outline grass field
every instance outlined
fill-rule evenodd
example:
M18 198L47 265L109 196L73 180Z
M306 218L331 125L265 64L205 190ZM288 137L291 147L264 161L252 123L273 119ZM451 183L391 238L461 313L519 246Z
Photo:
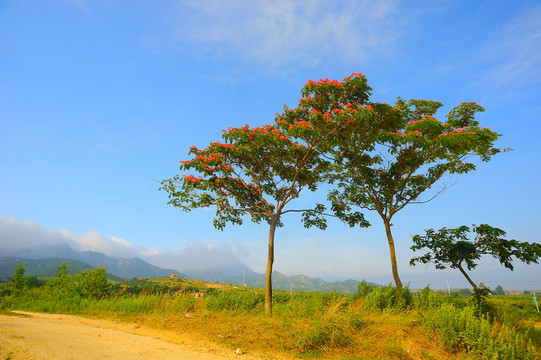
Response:
M56 313L67 313L133 323L192 335L234 350L240 347L247 353L269 359L294 358L321 359L539 359L541 352L541 317L529 297L489 297L481 309L472 301L472 297L447 297L427 289L414 294L407 289L398 296L395 289L390 287L377 287L362 295L348 296L337 293L295 293L280 291L274 292L272 317L264 316L264 297L262 289L202 282L197 280L175 279L133 280L125 284L107 285L98 292L91 293L80 283L96 281L97 277L64 277L38 287L17 286L5 282L0 289L0 307L1 311L20 310ZM91 283L93 290L100 287Z

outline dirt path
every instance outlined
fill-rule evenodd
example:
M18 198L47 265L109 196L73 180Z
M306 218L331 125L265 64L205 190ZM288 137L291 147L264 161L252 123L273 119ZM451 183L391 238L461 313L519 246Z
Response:
M60 360L119 359L128 360L132 359L187 360L218 360L235 358L246 359L255 359L248 355L237 356L234 351L221 349L208 344L202 344L198 345L189 339L182 339L182 335L177 334L175 339L170 332L153 329L143 328L135 324L120 324L105 320L96 320L67 315L59 315L23 312L17 312L28 316L24 317L0 315L0 360L8 359L17 360L23 359L27 360L56 359Z

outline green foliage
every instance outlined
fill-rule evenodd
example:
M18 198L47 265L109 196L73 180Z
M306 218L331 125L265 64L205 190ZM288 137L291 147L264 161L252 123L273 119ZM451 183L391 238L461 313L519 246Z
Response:
M432 290L428 286L419 291L416 295L417 295L414 299L413 303L415 308L419 310L430 310L435 308L439 308L443 303L448 302L448 298L441 294L437 293Z
M373 124L381 117L372 109L364 108L363 104L370 91L363 74L353 74L341 82L324 80L318 82L310 81L302 88L303 98L299 100L299 106L294 109L285 108L284 114L277 114L274 125L265 125L258 127L245 126L224 130L222 136L223 142L212 142L203 150L192 145L189 152L194 158L181 162L180 173L190 172L162 181L160 189L169 193L169 204L188 212L196 208L215 207L217 212L212 225L223 230L227 223L242 225L244 216L249 215L254 223L269 222L269 250L266 283L266 310L270 315L272 292L271 274L274 257L274 239L275 227L283 225L282 216L289 212L299 212L305 227L315 226L321 229L326 229L325 205L321 204L299 209L286 209L293 199L297 199L304 188L314 192L320 184L325 181L332 165L324 155L346 139L355 138L369 147L373 137L380 129ZM347 213L347 222L351 225L369 226L361 213ZM348 206L338 202L332 207L344 216Z
M379 128L379 133L370 147L360 146L363 140L354 137L343 142L331 152L336 165L335 171L330 177L330 181L339 185L329 193L329 198L332 202L377 211L384 223L390 250L394 281L399 291L402 285L398 274L391 220L395 214L411 203L419 203L431 200L421 201L420 196L429 189L446 174L458 174L470 172L475 169L475 165L464 161L470 157L477 157L486 162L501 150L494 147L494 143L500 135L488 128L480 127L478 122L474 120L475 113L485 110L476 103L462 103L450 111L445 122L434 117L442 103L430 100L413 100L405 101L399 98L394 106L378 103L366 103L366 107L374 110L381 119L375 126ZM343 212L336 212L337 216L347 222Z
M365 297L364 302L338 293L292 293L278 290L273 298L274 305L273 318L262 321L258 316L263 314L263 296L258 289L236 289L232 287L201 298L158 291L149 294L120 291L99 298L87 293L81 296L67 291L63 297L51 296L52 284L63 289L66 285L57 279L46 286L31 288L17 294L13 293L0 301L0 309L11 309L109 316L125 319L137 319L155 317L163 317L167 323L173 318L175 323L192 321L196 318L207 319L232 317L243 321L234 326L236 332L252 319L261 328L255 332L264 332L268 325L280 323L284 332L276 335L276 346L281 346L288 351L302 351L301 357L321 358L338 349L346 357L354 349L359 338L369 334L370 327L378 313L369 309L391 310L395 316L407 316L410 321L414 319L434 333L447 350L477 359L537 359L537 347L541 346L541 331L535 327L535 323L541 320L529 297L500 297L490 298L491 312L485 316L477 306L471 305L471 298L443 296L427 287L412 295L406 287L399 295L394 287L377 287ZM389 342L384 351L390 357L408 357L400 343ZM148 280L139 284L155 290L175 285L171 282ZM65 273L64 267L57 277L69 283L75 278ZM194 283L188 286L205 291L204 284Z
M358 283L358 292L359 296L364 297L365 297L376 289L378 286L372 283L367 282L366 280L362 280L362 281Z
M465 288L457 290L457 293L460 295L466 296L470 296L472 295L472 291L468 288Z
M252 291L242 291L244 292L226 293L224 294L220 293L211 295L207 297L205 305L208 310L240 310L251 311L259 308L264 302L264 295L256 293Z
M34 276L24 275L26 271L25 267L25 263L20 262L14 272L14 276L10 278L10 282L0 282L0 298L8 296L14 293L16 296L32 288L38 287L42 285L43 281Z
M413 299L413 295L406 285L399 293L395 286L390 285L388 286L377 287L370 292L365 298L364 304L369 308L380 309L380 310L387 309L400 311L409 309Z
M493 292L491 293L494 295L505 295L505 293L501 285L497 285Z
M512 261L514 257L528 264L536 263L541 253L541 244L535 243L519 242L515 240L509 240L502 238L507 234L503 230L484 224L477 227L473 226L472 230L475 235L472 240L468 240L469 226L463 226L453 229L443 228L438 230L428 229L424 236L418 235L413 236L413 243L412 250L428 249L430 252L422 256L411 259L410 264L413 265L417 262L425 263L434 262L437 269L444 269L448 267L461 269L463 264L470 270L474 269L482 255L491 255L507 268L513 270Z
M106 275L107 270L101 267L89 271L87 270L81 273L70 276L68 271L68 267L65 263L58 267L59 271L58 275L52 278L46 283L45 288L48 295L55 299L69 299L92 298L100 299L109 295L112 289L112 287Z
M484 316L480 316L475 307L469 306L459 309L453 305L447 303L429 312L423 320L424 325L438 335L442 344L450 351L462 350L472 355L477 359L500 359L519 360L538 359L535 346L529 341L525 341L523 336L512 327L504 323L492 323Z
M25 270L24 267L25 263L20 263L17 268L16 270L15 268L14 275L12 280L12 284L15 290L22 290L26 285L24 277Z
M162 181L161 189L169 193L169 203L186 211L202 207L216 206L215 227L222 229L227 223L242 224L242 215L249 214L254 222L259 223L263 220L271 223L272 219L290 211L302 212L305 226L315 226L323 229L327 226L324 217L325 206L317 203L313 209L285 210L285 205L299 196L303 189L316 190L317 186L324 181L331 167L330 162L322 155L353 136L368 147L379 130L375 125L380 117L377 112L363 106L371 90L366 83L366 78L361 74L352 74L341 82L324 80L316 82L310 80L303 88L298 107L291 109L286 107L283 114L276 114L275 124L258 127L246 126L224 130L222 137L225 142L212 142L205 150L191 147L189 153L193 155L193 160L181 161L180 172L193 171L198 175L178 175L171 179ZM361 214L350 214L350 222L368 226Z
M467 238L471 228L464 226L453 229L444 228L437 230L431 229L425 230L425 236L417 235L413 236L414 245L410 248L414 251L423 249L429 251L422 256L411 258L410 264L434 262L436 269L444 269L448 266L459 270L466 278L474 289L474 294L478 302L490 294L490 289L483 286L477 286L471 279L465 270L466 267L470 271L476 267L482 255L491 255L507 268L513 270L512 262L514 257L526 263L536 263L541 253L541 244L535 243L520 242L515 240L509 240L502 238L507 234L503 230L484 224L477 226L473 225L472 231L476 236L471 240Z

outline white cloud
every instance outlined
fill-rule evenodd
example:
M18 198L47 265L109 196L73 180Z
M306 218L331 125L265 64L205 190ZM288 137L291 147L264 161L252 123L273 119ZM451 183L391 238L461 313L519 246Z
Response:
M31 220L23 220L12 217L7 218L0 215L0 254L8 255L38 245L57 244L66 243L76 250L83 251L91 250L101 252L109 256L126 258L138 256L144 251L151 252L154 250L135 246L130 242L115 236L107 237L102 235L95 231L91 230L81 233L77 233L64 229L57 231L49 229L42 225L38 224Z
M266 1L241 0L231 1L206 1L187 0L179 2L177 9L180 16L176 30L179 39L186 43L196 44L197 49L207 54L227 53L239 58L273 67L281 66L293 62L315 65L323 58L330 58L350 62L358 62L388 51L392 48L398 37L399 21L394 0L378 1L336 1L332 2L312 0L296 1L292 0Z
M203 245L197 240L191 239L189 246L181 250L175 250L161 251L145 258L148 262L159 264L161 266L176 269L182 272L198 271L207 269L231 266L232 265L237 265L241 263L237 257L229 244L224 244L219 246L215 245Z
M115 236L106 237L94 230L78 233L63 229L58 231L52 230L31 220L23 220L12 217L6 218L0 215L0 256L8 256L37 245L60 244L65 243L71 246L76 251L93 251L100 252L110 257L123 258L139 257L155 265L163 267L177 269L181 271L196 270L202 270L215 267L234 265L240 262L229 244L219 246L213 245L204 245L196 240L187 240L191 243L187 248L180 250L162 250L135 245L131 242Z
M41 243L56 244L61 243L62 239L54 232L41 225L35 223L31 220L23 220L12 217L7 218L0 215L0 253L5 254L9 254Z
M532 85L539 85L541 81L541 23L539 19L541 15L541 5L534 8L525 10L501 27L501 31L496 33L496 37L491 45L483 49L482 56L495 66L490 67L483 75L483 82L490 83L483 88L489 88L491 94L499 93L507 96L514 93L519 96L516 91ZM523 94L522 90L519 94Z

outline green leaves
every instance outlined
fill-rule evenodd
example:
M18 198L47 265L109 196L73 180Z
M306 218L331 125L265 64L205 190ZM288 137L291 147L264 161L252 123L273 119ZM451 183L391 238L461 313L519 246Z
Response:
M541 255L541 244L535 243L520 242L515 240L509 240L502 238L507 234L503 230L483 224L478 226L473 226L471 231L474 235L473 239L469 239L470 227L464 226L453 229L443 228L436 231L432 229L425 230L425 236L417 235L413 236L414 245L410 248L414 251L421 250L429 251L425 254L411 259L410 265L433 262L437 269L445 269L447 266L461 270L466 266L469 271L476 267L482 255L489 255L495 258L508 269L513 270L512 262L514 258L527 263L536 263Z
M223 142L212 142L204 150L191 146L189 153L194 158L181 162L180 171L189 173L162 181L160 189L169 193L169 203L186 211L202 207L216 206L217 211L213 226L222 230L227 223L241 224L243 215L248 214L253 222L268 221L276 214L284 214L290 201L299 197L303 189L316 190L319 184L325 182L332 167L329 155L341 144L356 138L356 151L363 151L371 146L380 129L378 125L385 118L378 112L389 113L391 107L387 105L366 105L371 91L364 76L355 73L341 81L323 79L308 82L302 90L303 98L299 99L299 106L294 109L285 108L284 114L277 114L274 125L266 125L252 128L248 125L224 130L222 136ZM303 213L304 226L326 227L324 208L318 206L314 209L303 209L295 210ZM341 209L340 217L349 224L368 225L361 213L347 214Z
M342 200L352 205L356 205L362 208L377 210L382 217L390 220L394 214L410 203L418 201L421 195L428 190L447 173L452 174L466 173L475 169L475 165L464 160L471 157L477 157L486 162L501 149L494 148L494 143L500 135L487 128L480 128L474 118L475 113L485 109L474 103L463 103L451 110L447 117L448 121L443 123L433 116L443 104L432 100L413 100L405 101L399 98L394 107L384 104L373 104L373 108L378 109L378 115L385 118L378 121L379 132L372 145L367 147L354 138L339 144L332 154L334 158L341 166L341 173L335 176L333 180L338 182L342 191ZM332 197L337 198L336 192Z
M274 124L257 127L245 126L223 130L222 142L211 142L206 149L190 148L191 159L181 162L181 175L162 181L160 189L169 193L169 203L186 211L202 207L216 206L216 216L213 223L216 228L223 229L228 223L241 224L244 216L249 215L254 223L265 222L281 225L281 215L292 211L302 213L302 221L306 227L314 226L326 229L325 205L316 204L315 208L289 209L292 200L297 199L304 189L316 190L319 185L326 182L336 186L328 193L332 214L351 226L369 227L362 213L353 211L353 207L377 211L384 221L391 253L394 279L399 290L401 285L398 275L390 223L392 217L410 203L426 202L437 196L440 191L424 202L420 197L446 174L460 174L475 170L475 164L465 161L472 157L487 161L501 150L493 146L500 135L488 128L480 127L474 116L485 109L473 102L459 104L449 112L445 123L437 119L436 114L443 104L437 101L420 99L406 101L400 98L392 105L370 101L371 89L362 73L354 73L340 81L325 79L315 81L309 80L302 89L298 106L293 109L285 107L283 113L276 113ZM475 267L476 255L467 243L460 243L466 253L472 253L471 257L461 260L470 268ZM419 257L419 261L429 261L432 257ZM441 261L436 267L445 267ZM503 256L503 265L508 265Z

